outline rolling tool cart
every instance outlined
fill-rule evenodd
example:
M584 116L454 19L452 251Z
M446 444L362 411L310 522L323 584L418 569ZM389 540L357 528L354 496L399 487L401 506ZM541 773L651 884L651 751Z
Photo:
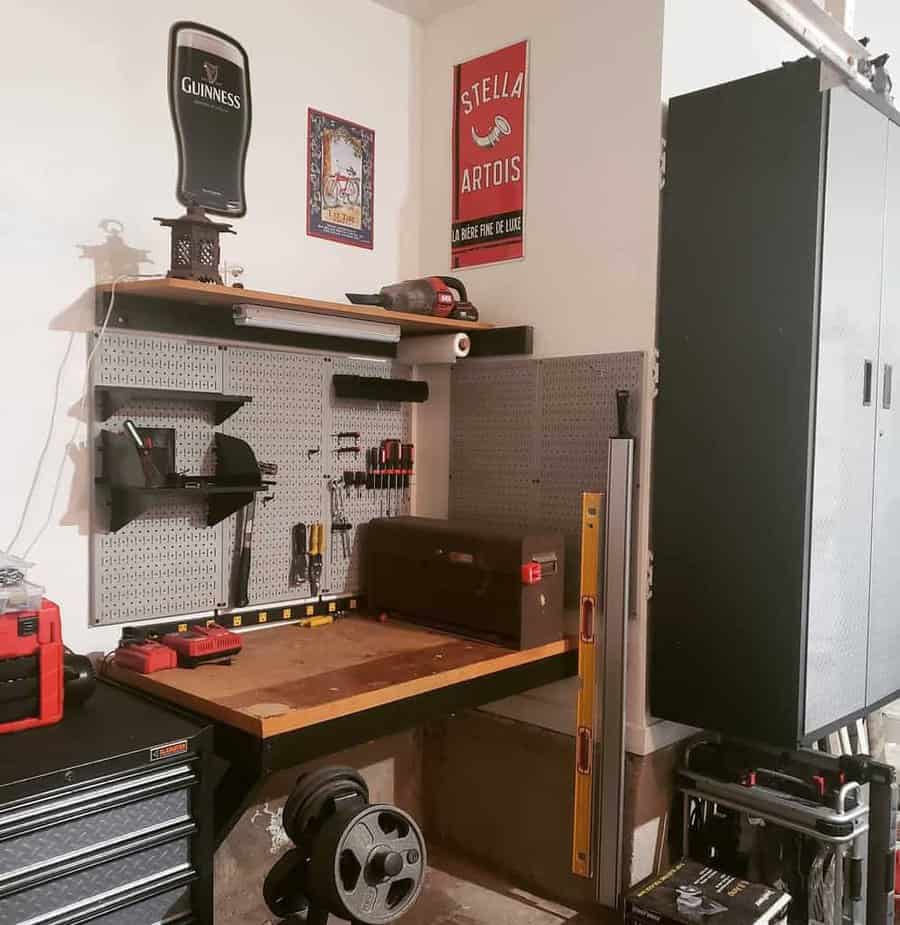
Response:
M701 742L688 748L678 784L683 797L683 849L685 857L717 866L736 876L759 879L776 886L782 885L794 896L790 921L882 925L893 922L894 827L896 816L896 785L893 769L862 756L833 757L819 752L778 752L729 743Z
M17 733L0 753L0 923L40 923L44 925L156 925L210 925L212 921L212 811L208 757L212 731L104 682L81 710L72 711L57 725Z

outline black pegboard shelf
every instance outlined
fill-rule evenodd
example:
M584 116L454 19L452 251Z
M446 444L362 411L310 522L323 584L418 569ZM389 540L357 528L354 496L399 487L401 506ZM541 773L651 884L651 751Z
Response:
M226 395L222 393L124 386L99 385L95 387L96 411L98 421L106 421L121 410L134 403L154 400L167 401L183 401L201 404L209 404L213 405L215 425L221 424L244 405L252 401L252 397L244 395Z
M173 486L153 487L137 487L113 484L101 478L96 480L96 485L108 489L110 504L109 532L117 532L156 504L176 499L188 500L207 499L209 506L207 525L214 526L248 504L256 493L267 490L268 486L231 486L201 485L194 487Z

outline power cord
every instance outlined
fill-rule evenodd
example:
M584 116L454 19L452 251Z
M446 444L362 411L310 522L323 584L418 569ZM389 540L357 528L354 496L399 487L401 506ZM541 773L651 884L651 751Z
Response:
M162 274L123 274L113 280L110 291L110 301L96 341L88 355L81 397L72 433L64 448L56 476L47 515L38 532L21 557L26 558L42 537L51 523L61 483L67 457L73 448L85 415L94 360L105 337L115 304L117 287L122 281L141 278L161 278ZM68 359L75 336L74 331L71 336L57 374L52 411L48 431L14 536L5 551L10 554L15 543L20 539L31 507L47 453L54 437L56 417L60 399L62 375Z

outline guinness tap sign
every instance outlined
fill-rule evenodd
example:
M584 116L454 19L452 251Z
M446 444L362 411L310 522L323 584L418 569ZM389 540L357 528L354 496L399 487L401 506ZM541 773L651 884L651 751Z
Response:
M251 125L251 107L248 57L241 45L227 35L209 27L189 22L178 22L171 28L169 54L169 99L178 148L179 168L176 196L184 206L195 206L215 214L239 217L246 213L244 169Z

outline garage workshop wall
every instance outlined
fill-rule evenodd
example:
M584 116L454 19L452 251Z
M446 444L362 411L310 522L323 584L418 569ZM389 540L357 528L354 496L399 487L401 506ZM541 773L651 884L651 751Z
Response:
M422 82L423 129L422 268L434 273L448 265L450 244L451 167L450 122L453 64L525 38L530 40L530 76L525 245L525 261L457 271L486 320L528 323L535 325L535 355L544 357L635 350L651 353L654 345L659 194L660 94L663 17L663 0L623 3L612 0L481 0L435 18L425 25ZM645 696L647 530L650 414L645 412L638 505L637 616L629 625L628 749L643 752L652 747L647 728ZM573 734L576 681L567 681L494 705L496 712ZM429 467L419 466L418 482L423 513L447 514L447 451L436 451L433 401L417 422L430 433ZM430 373L436 386L446 375ZM432 472L430 484L422 483L425 470Z
M0 550L11 541L49 424L57 372L65 357L71 327L87 328L94 266L76 246L103 243L100 220L122 221L127 245L150 252L141 272L166 272L170 234L152 219L182 213L174 197L177 163L166 90L168 31L174 20L189 19L212 25L236 37L249 51L254 119L247 164L248 216L235 222L237 237L223 237L223 258L244 265L247 286L337 300L347 291L366 291L418 271L418 109L415 71L421 27L408 17L364 0L332 5L305 0L271 0L255 5L232 0L158 0L153 4L125 5L107 0L82 0L73 4L40 0L16 6L0 69L4 98L3 138L0 159L0 255L4 292L1 308L3 419L0 460ZM375 249L370 252L305 236L306 129L308 105L360 122L376 130ZM87 459L83 448L66 462L50 526L32 554L32 576L62 608L66 644L78 651L108 651L119 638L117 628L88 629ZM46 518L57 470L69 439L82 388L86 339L79 333L64 365L54 433L19 551L30 542Z

